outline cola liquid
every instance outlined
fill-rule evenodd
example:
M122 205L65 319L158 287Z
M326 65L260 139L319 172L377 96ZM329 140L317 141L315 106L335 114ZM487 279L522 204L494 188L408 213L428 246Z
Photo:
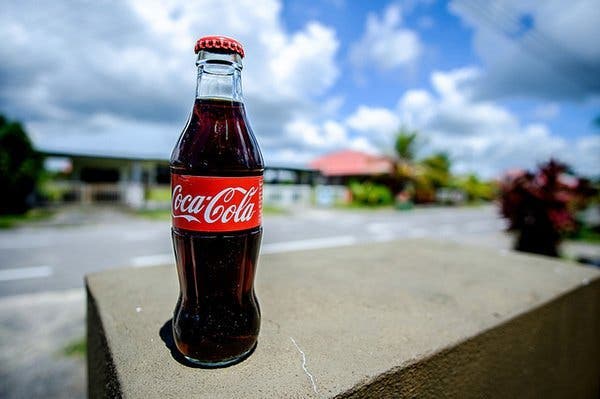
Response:
M173 151L170 164L173 194L172 203L173 222L172 235L180 287L180 296L173 316L173 333L177 348L189 361L206 366L223 366L234 363L247 356L256 345L260 326L260 310L254 290L254 281L262 234L261 219L263 161L257 142L248 123L244 106L235 92L236 88L228 95L228 79L236 80L220 65L216 65L217 76L211 76L205 83L223 80L217 89L201 88L203 78L199 76L198 93L205 93L196 99L191 116ZM199 58L205 61L214 58L221 60L225 54L204 49ZM205 65L204 74L208 73L212 67ZM211 93L219 97L210 98Z

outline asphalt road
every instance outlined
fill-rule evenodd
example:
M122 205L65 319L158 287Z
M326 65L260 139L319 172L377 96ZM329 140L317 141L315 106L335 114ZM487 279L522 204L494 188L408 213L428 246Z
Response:
M130 266L143 267L174 262L171 245L169 221L148 220L109 208L67 210L60 214L50 223L4 231L0 231L0 297L31 293L62 290L82 287L84 274L110 268ZM287 215L265 216L264 221L264 232L262 253L291 252L295 250L356 244L363 242L389 240L406 237L429 237L467 242L480 240L484 237L497 237L506 225L493 206L468 208L425 208L402 212L390 210L344 210L302 209L296 210Z

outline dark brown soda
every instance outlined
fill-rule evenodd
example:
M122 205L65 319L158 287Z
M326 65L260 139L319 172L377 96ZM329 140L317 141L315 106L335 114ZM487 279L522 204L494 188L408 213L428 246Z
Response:
M173 333L177 348L183 355L204 365L224 365L241 357L250 352L256 344L260 326L260 310L254 290L254 281L263 227L248 230L223 233L205 233L173 228L172 235L181 293L173 316ZM202 176L259 176L263 174L264 164L257 142L248 124L243 103L229 100L196 99L192 114L173 152L170 165L171 173Z

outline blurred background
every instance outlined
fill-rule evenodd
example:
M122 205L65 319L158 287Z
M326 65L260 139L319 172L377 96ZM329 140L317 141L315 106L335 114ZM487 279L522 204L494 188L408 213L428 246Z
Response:
M243 82L247 111L266 160L263 254L296 250L419 237L458 241L507 251L514 249L598 266L600 255L600 45L600 6L593 0L512 1L430 0L352 2L343 0L301 1L62 1L42 3L28 0L2 2L0 12L0 212L0 397L85 397L84 274L112 267L143 267L173 262L169 230L170 199L168 158L193 104L196 72L193 48L197 37L219 33L237 38L245 47Z

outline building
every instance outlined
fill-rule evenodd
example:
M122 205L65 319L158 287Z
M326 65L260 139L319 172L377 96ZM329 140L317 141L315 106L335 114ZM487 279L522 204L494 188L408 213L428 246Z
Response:
M380 155L373 155L359 151L349 150L344 150L320 156L311 162L309 166L319 171L322 176L325 183L335 185L347 185L350 181L355 180L361 181L366 180L388 180L394 171L394 162L392 158Z
M122 156L87 154L52 151L39 151L47 160L62 161L67 180L56 183L62 188L64 201L87 203L96 203L100 202L121 203L134 208L161 207L169 207L170 189L170 175L167 158L156 158L152 159L132 156ZM265 167L264 205L278 206L311 205L313 197L312 191L319 177L319 172L315 169L282 165L273 165Z

